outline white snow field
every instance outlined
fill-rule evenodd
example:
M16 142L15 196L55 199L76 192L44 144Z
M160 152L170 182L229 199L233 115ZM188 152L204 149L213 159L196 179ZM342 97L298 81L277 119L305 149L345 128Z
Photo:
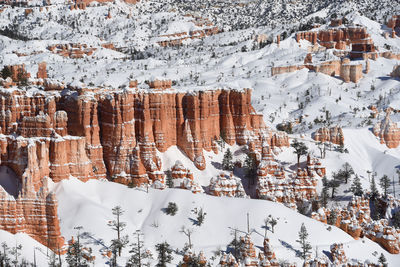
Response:
M247 232L247 213L249 213L251 237L257 247L262 248L264 231L262 227L264 219L271 215L279 220L273 232L268 231L268 236L278 259L301 264L301 259L295 256L295 251L301 248L296 241L301 224L304 223L309 233L309 240L313 247L314 254L318 251L319 255L329 251L330 245L336 242L343 243L347 257L377 262L377 257L373 255L375 251L386 256L391 267L400 263L400 255L391 255L377 244L367 239L356 240L335 226L330 232L327 225L302 215L278 203L262 200L229 198L223 197L219 198L202 194L193 194L187 190L173 189L159 190L149 189L148 193L143 189L133 189L116 183L97 181L81 182L75 179L59 182L55 189L59 203L59 215L61 219L61 230L67 240L78 233L72 228L80 226L88 233L83 241L92 247L96 257L96 265L103 265L107 259L100 256L99 251L105 248L117 234L107 225L108 221L115 219L112 214L112 208L118 205L126 211L120 219L128 224L124 233L130 235L131 242L135 230L140 230L144 233L145 246L156 256L154 245L161 242L166 241L175 249L182 249L187 240L186 236L180 232L182 225L193 230L192 241L195 252L205 251L206 256L211 257L217 248L225 251L228 243L232 240L231 229L236 228L243 232ZM204 224L199 227L193 224L194 215L191 211L195 207L204 209L207 214ZM166 214L161 210L167 207L169 202L175 202L178 206L178 212L174 217ZM128 249L124 249L120 264L124 264L128 255ZM181 255L174 254L174 264L183 259ZM218 258L212 265L217 265Z

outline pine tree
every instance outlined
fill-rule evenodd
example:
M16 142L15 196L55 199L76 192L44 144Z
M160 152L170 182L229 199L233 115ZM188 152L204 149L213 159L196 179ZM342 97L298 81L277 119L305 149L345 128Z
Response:
M388 192L388 190L390 186L390 180L387 175L384 175L380 180L380 185L382 189L384 192L384 196L386 199Z
M177 204L173 202L169 202L167 207L165 211L166 211L166 214L173 216L177 213L178 209L178 208Z
M362 196L363 194L363 190L360 179L358 176L359 175L356 175L350 189L351 193L352 191L354 195L358 196Z
M14 256L14 260L13 258L12 262L15 266L19 266L18 265L19 260L18 259L21 255L22 245L17 245L16 243L15 247L11 248L10 253L10 254Z
M337 173L333 173L333 179L328 182L328 187L331 188L331 198L334 198L335 192L336 194L337 189L340 185L340 181L339 176Z
M122 240L121 236L121 232L125 229L126 225L126 223L120 221L120 218L124 212L120 206L116 206L112 209L112 213L116 218L116 220L109 221L108 224L112 229L113 230L117 232L117 241L112 242L112 245L114 245L118 246L118 254L120 257L122 249L122 248L127 245L127 241L125 240L129 239L125 236Z
M206 214L203 210L203 208L200 208L198 212L197 213L197 222L198 226L200 226L204 223L205 217L207 213Z
M4 79L9 78L7 77L11 77L12 74L9 68L5 66L4 67L1 72L1 77Z
M174 186L172 175L172 174L171 170L167 170L166 173L166 184L169 188L173 188Z
M379 262L383 267L387 267L388 266L386 258L382 252L378 260L378 264Z
M272 233L274 233L274 228L277 224L278 223L276 219L270 215L270 219L269 222L271 226Z
M323 187L321 193L321 203L323 207L326 207L328 202L329 195L328 192L329 188L328 185L328 181L325 175L322 179Z
M305 260L310 253L312 248L310 243L307 241L308 233L304 223L302 223L299 233L299 240L296 240L296 242L300 243L301 249L301 258Z
M231 235L233 235L233 239L230 243L229 246L233 251L233 255L237 261L238 257L239 249L240 245L240 241L237 234L238 230L236 228L231 230ZM267 227L266 228L267 230ZM266 234L265 235L266 237Z
M337 220L337 214L335 210L332 210L329 215L327 219L327 223L330 225L335 225Z
M81 243L80 242L80 236L78 232L77 240L76 241L72 239L69 242L69 244L67 250L67 254L66 259L68 266L73 267L79 266L80 267L84 267L89 266L87 263L86 259L84 258L83 247Z
M139 231L141 230L137 230L135 234L135 239L134 237L135 242L131 244L132 249L129 252L131 255L128 261L126 266L129 267L140 267L144 265L144 260L147 259L151 258L151 254L150 254L144 249L143 234Z
M300 166L300 157L303 155L307 155L308 151L308 149L306 145L302 142L298 142L295 138L291 145L291 147L293 147L295 151L294 152L297 156L297 163L298 169Z
M5 266L9 266L10 264L9 252L9 248L5 242L3 242L1 243L0 260L0 265L1 267Z
M255 183L255 179L257 175L257 167L256 162L254 156L249 153L247 153L246 158L244 164L245 172L245 176L250 182L251 180L253 185Z
M172 255L171 257L172 251L172 250L167 242L163 242L156 245L156 250L158 253L158 262L156 266L159 267L166 267L168 263L170 263L173 259Z
M372 179L370 187L371 194L370 198L372 199L370 200L375 200L379 193L378 192L375 181L375 177L373 176L372 175Z
M222 168L225 170L229 171L233 171L234 167L232 160L233 160L233 156L229 148L228 148L226 152L224 154L222 164Z
M354 174L354 171L350 164L347 162L341 167L343 168L341 172L341 176L344 178L346 185L348 182L348 181L352 174Z

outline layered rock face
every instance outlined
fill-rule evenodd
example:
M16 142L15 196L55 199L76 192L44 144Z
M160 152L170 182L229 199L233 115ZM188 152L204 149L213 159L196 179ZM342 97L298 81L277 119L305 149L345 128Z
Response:
M312 136L315 141L322 142L330 142L334 144L340 145L344 145L344 137L343 132L341 127L335 126L336 127L326 128L327 127L319 128Z
M62 245L56 213L56 203L54 197L47 192L46 176L56 182L73 177L83 180L108 178L120 183L138 185L145 183L164 185L164 174L161 170L161 161L156 151L165 152L170 146L177 146L190 158L199 169L206 168L203 150L211 151L215 146L215 141L223 135L227 143L249 144L256 149L263 143L274 145L288 145L287 136L273 133L266 128L260 115L257 115L251 105L250 90L226 90L204 91L193 93L180 93L169 90L166 94L158 90L141 92L136 89L124 91L76 89L65 90L61 96L58 91L40 91L10 90L2 89L0 93L0 149L1 157L0 166L7 166L15 172L18 183L23 185L14 201L5 193L1 192L2 214L11 215L21 223L14 226L10 225L8 220L0 219L0 228L15 232L24 231L30 234L44 244L56 249ZM188 171L176 165L172 173L177 177L191 180ZM44 219L37 222L32 219L33 214ZM178 172L186 172L184 177ZM169 86L163 82L160 86Z
M389 148L396 148L399 146L400 142L400 130L397 125L397 124L392 122L390 118L391 109L389 107L386 112L386 114L385 118L374 126L373 131L374 135L378 137L380 139L380 143L383 144L387 144L385 145Z
M175 187L192 191L192 193L203 193L204 191L200 185L194 181L193 173L188 169L185 168L183 164L179 161L176 161L175 165L172 167L171 172L172 183L174 187Z
M351 44L352 49L350 55L351 58L363 58L364 56L374 58L378 57L377 56L371 37L367 32L365 28L361 27L345 27L343 28L339 28L317 31L304 32L300 32L296 34L296 41L298 42L301 40L306 40L312 43L313 45L317 43L322 46L328 49L346 50Z
M54 194L48 192L47 187L47 178L45 177L39 190L35 191L34 187L28 173L24 173L22 177L21 186L18 196L16 198L8 193L0 185L0 229L13 233L13 234L23 232L28 234L39 242L54 250L58 251L64 247L64 238L61 236L59 222L57 215L57 201ZM10 175L13 171L4 165L0 168L6 168L6 175ZM29 160L28 165L35 164Z
M233 178L233 174L221 173L218 176L211 179L209 188L210 194L216 196L239 197L246 197L246 194L244 190L243 186L239 178Z
M391 37L394 38L397 36L395 35L399 35L400 31L400 15L395 15L388 21L387 26L392 29L392 32Z
M304 61L304 65L284 66L271 68L271 73L273 76L275 75L292 72L307 68L312 71L319 72L327 75L334 76L339 76L346 82L352 82L357 83L362 77L362 64L351 64L349 59L338 60L328 61L320 63L312 64L312 55L308 54Z
M258 198L271 200L272 201L282 202L289 207L295 209L296 207L296 201L310 200L317 198L316 184L317 186L317 175L322 177L325 173L325 168L321 166L320 162L309 157L307 161L307 168L303 170L299 168L296 173L288 176L284 170L275 160L269 148L264 146L262 159L258 165L257 180L257 185L256 190Z
M97 48L90 47L89 48L87 44L72 43L74 44L62 44L52 45L46 48L49 50L54 53L64 57L75 58L83 58L84 55L89 56L93 54L96 49Z

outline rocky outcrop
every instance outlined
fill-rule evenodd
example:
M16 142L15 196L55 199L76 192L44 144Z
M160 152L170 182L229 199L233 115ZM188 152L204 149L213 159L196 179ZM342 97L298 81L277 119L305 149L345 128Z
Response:
M364 229L365 233L365 236L372 240L372 241L376 242L386 249L389 253L396 254L400 254L400 229L396 229L395 227L389 225L388 220L384 219L379 220L371 223Z
M391 36L393 38L395 38L397 34L397 36L399 36L400 30L400 15L395 15L388 21L387 26L392 29Z
M156 40L157 44L163 47L170 47L179 46L183 44L185 40L197 39L201 39L213 35L218 34L221 30L216 26L214 26L212 22L206 18L191 15L187 15L184 17L189 17L193 19L191 21L198 29L187 32L180 32L169 34L160 35Z
M242 198L247 196L245 192L242 184L239 178L234 178L232 174L223 173L223 172L218 175L218 176L211 179L209 187L209 193L212 195L217 196L238 197L242 197Z
M374 135L378 137L380 139L380 143L383 144L387 144L385 145L389 148L396 148L399 146L400 142L400 130L397 125L397 124L391 121L390 116L391 110L389 107L386 112L386 115L384 119L373 127L373 131Z
M347 263L347 258L344 251L343 246L344 245L340 243L340 244L335 243L330 246L331 258L332 256L332 261L335 265L339 266Z
M38 68L37 77L39 79L46 79L48 78L47 71L47 66L46 62L42 62L38 64Z
M253 243L249 234L245 234L247 235L241 237L239 243L239 257L242 261L244 265L242 266L255 266L253 267L260 266L280 266L271 247L269 243L269 239L265 237L263 244L263 250L259 252L257 256L256 248Z
M396 78L400 78L400 65L395 65L397 66L394 66L393 70L390 75L392 77Z
M190 158L199 169L206 168L203 150L210 151L215 147L215 141L223 134L228 144L251 145L256 150L264 143L272 145L287 145L287 135L281 134L277 135L266 128L260 115L256 114L251 105L251 90L218 90L184 93L169 91L165 93L149 91L127 90L109 90L77 88L64 90L62 95L57 91L39 91L29 92L17 89L12 90L0 89L0 166L7 166L13 170L20 184L29 185L29 189L20 192L21 197L29 193L35 204L40 205L40 216L56 216L56 208L51 210L54 200L46 191L46 177L56 182L74 177L83 181L90 179L108 179L125 184L136 185L151 183L157 188L164 187L165 180L158 152L165 152L170 146L177 146ZM188 170L177 163L172 172L173 178L190 181L183 185L194 192L201 192L202 188L194 183ZM25 197L3 206L16 212L18 216L30 216L22 201ZM33 235L44 232L41 227L26 219L21 229ZM56 222L54 218L49 226L58 237ZM4 220L0 222L0 227L9 228ZM52 248L56 248L57 242L52 240ZM20 208L8 208L10 204Z
M83 58L85 55L88 56L92 55L97 49L93 47L90 47L86 44L72 43L70 44L58 44L49 46L46 48L52 52L52 53L57 54L64 57L75 58Z
M285 66L275 67L271 67L271 72L272 76L280 74L292 72L307 68L312 71L319 72L327 75L334 76L339 76L346 82L352 82L357 83L362 77L362 64L350 64L349 59L337 60L323 62L315 64L311 63L312 58L311 54L308 54L304 61L304 65Z
M334 144L340 145L344 145L344 137L343 132L341 127L337 126L329 128L326 127L320 128L312 135L313 139L318 142L330 142Z
M325 168L322 167L319 162L308 157L307 169L301 170L299 168L295 174L287 175L284 170L275 160L269 148L264 146L263 151L263 156L258 166L257 177L257 185L256 189L257 197L261 199L265 199L283 203L291 208L296 208L295 202L314 199L317 197L316 185L317 187L317 180L316 176L323 176L325 173Z
M28 234L33 238L53 250L58 251L64 247L64 238L61 236L59 222L57 215L57 201L54 194L48 192L47 187L47 176L41 182L42 186L36 191L28 172L25 172L20 178L20 190L17 197L11 195L0 185L0 229L13 233L13 234L23 232ZM15 172L1 161L3 171L5 170L5 175L11 175ZM35 168L35 164L34 159L28 161L28 169ZM2 177L4 180L8 177ZM17 173L13 174L17 177Z
M186 169L182 163L178 160L175 164L171 169L171 172L172 186L175 187L192 191L192 193L203 193L204 191L200 185L194 181L193 173L188 169Z

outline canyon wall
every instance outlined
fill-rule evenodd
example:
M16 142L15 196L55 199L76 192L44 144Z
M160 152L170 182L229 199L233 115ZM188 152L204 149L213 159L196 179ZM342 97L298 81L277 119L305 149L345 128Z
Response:
M0 228L14 233L24 231L54 250L63 246L63 239L60 235L56 201L53 195L47 192L47 178L56 182L74 177L83 181L90 179L107 179L125 184L138 185L145 183L164 183L164 173L157 152L165 152L170 146L176 146L192 160L197 168L202 169L206 168L203 151L215 150L217 140L223 137L228 144L247 144L255 150L266 144L273 146L289 146L286 134L272 132L266 128L261 115L256 114L251 104L251 93L250 89L238 90L217 90L183 93L168 89L141 91L134 89L127 90L75 89L70 88L63 91L55 91L7 89L0 89L0 167L9 168L15 173L15 179L19 190L13 197L0 186L0 197L1 207ZM33 216L41 217L41 220L32 220ZM5 217L12 216L12 223ZM43 74L46 66L41 66Z

